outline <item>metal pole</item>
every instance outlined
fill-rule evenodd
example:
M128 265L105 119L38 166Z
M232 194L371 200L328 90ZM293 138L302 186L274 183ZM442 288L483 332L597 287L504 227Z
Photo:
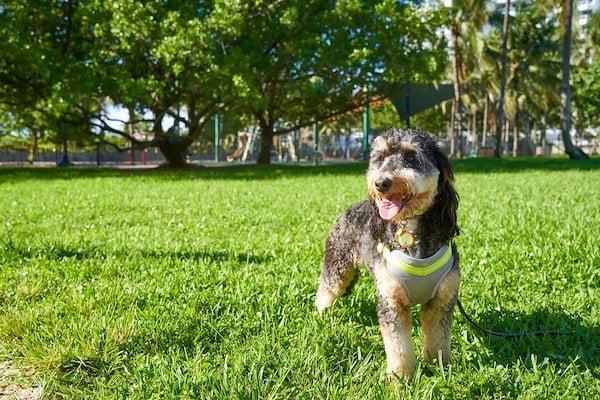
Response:
M314 165L319 165L320 161L318 153L319 149L319 132L318 121L313 122L313 134L314 146L313 155Z
M366 160L368 159L369 143L369 138L368 138L370 127L370 120L369 115L370 117L369 102L369 96L368 87L365 87L365 102L363 114L363 159Z
M214 128L215 134L214 138L215 146L215 162L219 162L219 152L220 132L220 115L221 114L217 113L214 118Z
M409 129L410 129L410 84L407 84L406 89L405 95L406 105L406 116L407 114L406 123L406 128Z
M318 121L315 121L313 124L313 128L314 148L314 152L316 153L319 149L319 132Z
M63 156L62 160L58 163L58 166L65 167L72 165L68 157L67 146L67 133L66 126L65 122L61 122L60 127L62 135L63 143Z

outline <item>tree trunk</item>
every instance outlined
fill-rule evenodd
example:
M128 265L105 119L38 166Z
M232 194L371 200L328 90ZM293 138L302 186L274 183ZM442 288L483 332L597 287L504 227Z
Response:
M491 102L488 111L489 115L488 119L489 127L488 140L485 145L491 141L493 145L496 141L497 127L498 120L496 116L497 109L498 108L494 106L494 102Z
M455 153L455 133L454 135L455 130L454 125L455 127L455 112L454 114L456 100L454 99L452 103L452 112L450 116L450 123L449 123L446 135L446 140L448 141L449 145L449 155L450 157L454 157Z
M502 130L504 126L504 100L507 76L507 69L508 47L507 45L509 29L509 24L510 0L507 0L505 4L506 9L505 10L503 25L502 51L501 68L501 72L500 93L498 101L498 106L496 118L497 118L496 129L496 143L495 156L500 157L502 153L501 144L502 146Z
M503 153L508 153L509 148L510 130L510 121L508 118L504 118L504 127L503 125L504 132L504 136L503 143L504 149Z
M489 97L486 91L485 96L484 113L483 117L482 136L481 145L482 147L486 146L487 142L487 137L488 119Z
M565 153L569 155L570 159L579 159L590 158L581 149L573 144L570 137L571 125L571 114L570 107L571 99L570 76L570 63L571 47L572 25L572 8L573 0L567 0L565 3L565 9L563 10L564 22L563 26L564 30L563 35L562 65L561 100L561 107L560 112L562 136L565 149Z
M539 145L544 147L545 148L547 144L546 134L546 130L548 115L548 110L546 109L542 117L542 125L540 134L540 138Z
M157 142L157 146L165 158L167 167L177 169L189 167L186 160L186 152L188 147L191 142L185 137L173 137L171 136Z
M478 137L477 130L477 111L473 109L472 114L471 143L471 147L470 154L468 155L476 154L477 152Z
M513 129L513 157L517 157L518 155L518 147L519 137L518 133L519 123L519 115L518 100L517 102L517 106L515 114L515 121Z
M257 160L257 164L262 165L269 165L271 157L271 152L273 148L273 138L274 136L273 131L273 127L268 124L264 123L259 123L261 130L261 137L260 150L259 155Z
M38 133L35 131L33 131L33 135L29 153L28 158L28 163L33 164L37 155L38 151Z

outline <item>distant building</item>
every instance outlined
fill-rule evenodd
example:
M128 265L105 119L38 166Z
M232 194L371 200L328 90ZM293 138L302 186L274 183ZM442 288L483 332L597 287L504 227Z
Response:
M575 16L577 20L578 24L584 26L589 22L590 17L592 13L600 8L600 0L574 0L574 7L576 8L577 12ZM496 9L503 10L506 4L507 0L488 0L488 8L490 11ZM452 6L453 0L443 0L444 5L448 7ZM526 0L511 0L511 12L514 4L520 1L528 1Z
M577 10L577 20L580 25L586 25L589 21L590 17L592 13L600 8L600 0L576 0L575 3Z

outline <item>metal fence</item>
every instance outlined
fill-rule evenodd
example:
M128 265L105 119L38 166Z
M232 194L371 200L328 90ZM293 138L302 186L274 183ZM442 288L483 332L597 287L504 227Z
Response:
M87 151L79 150L68 151L67 156L68 162L74 165L91 166L115 166L138 165L157 165L165 162L165 159L161 152L156 149L149 149L145 150L139 150L122 152L106 150ZM64 155L62 151L43 151L36 153L32 160L30 156L30 153L26 151L0 150L0 165L13 165L17 166L26 165L57 165L63 161ZM201 162L214 161L215 157L214 153L196 153L187 155L188 162ZM225 161L225 155L223 151L219 161Z

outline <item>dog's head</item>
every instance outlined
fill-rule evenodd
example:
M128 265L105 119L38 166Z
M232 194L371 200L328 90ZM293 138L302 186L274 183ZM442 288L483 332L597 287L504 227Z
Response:
M439 218L440 229L447 230L451 238L459 233L456 221L456 210L458 206L458 197L453 185L453 174L451 166L447 158L430 135L422 131L391 129L374 139L370 156L369 168L367 174L369 196L376 202L381 217L386 220L403 221L431 212Z

